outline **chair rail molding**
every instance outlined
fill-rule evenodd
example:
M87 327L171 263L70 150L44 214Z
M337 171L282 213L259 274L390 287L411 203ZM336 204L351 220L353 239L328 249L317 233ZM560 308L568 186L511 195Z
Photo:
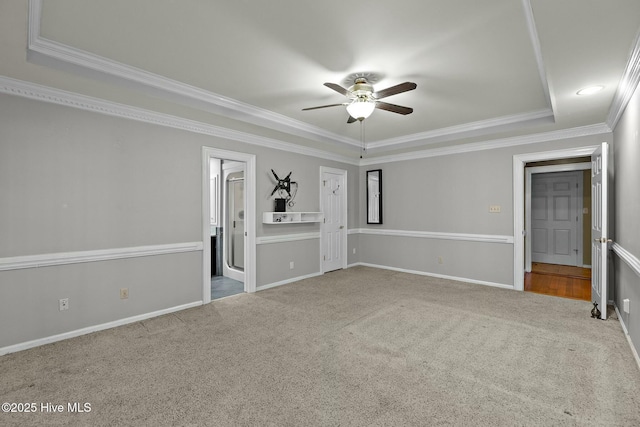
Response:
M187 252L202 251L203 247L203 242L189 242L183 243L144 246L82 251L66 252L21 256L0 258L0 271L34 268L102 261L170 254Z

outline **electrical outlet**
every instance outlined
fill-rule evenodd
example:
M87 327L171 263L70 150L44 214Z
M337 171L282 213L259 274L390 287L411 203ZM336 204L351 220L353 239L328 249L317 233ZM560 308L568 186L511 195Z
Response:
M624 299L623 302L623 312L629 314L630 312L630 300L628 299Z
M489 210L490 213L500 213L501 211L501 206L499 205L490 205Z
M128 299L129 295L129 293L128 288L121 288L120 291L120 299Z
M356 254L356 248L353 248L353 254Z
M438 258L438 262L439 264L443 264L443 260L442 256L439 256Z
M290 270L293 270L294 268L294 261L290 261Z
M59 299L59 311L69 310L69 299L67 298L62 298L64 299Z

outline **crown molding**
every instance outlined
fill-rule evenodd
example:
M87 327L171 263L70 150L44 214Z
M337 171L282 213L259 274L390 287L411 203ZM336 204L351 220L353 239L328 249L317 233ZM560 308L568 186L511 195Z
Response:
M14 79L4 76L0 76L0 93L8 94L83 110L136 121L232 140L258 146L331 160L354 165L359 165L359 160L321 150L302 146L277 140L200 122L129 106L74 93Z
M70 69L93 78L98 75L103 79L134 87L138 90L195 108L256 125L319 142L348 147L356 152L360 150L361 143L356 139L339 135L294 119L171 79L149 72L44 38L40 33L43 0L29 0L28 40L27 55L30 61L65 69ZM386 148L401 148L447 141L463 137L478 137L501 128L529 123L534 120L553 119L553 109L549 108L543 110L475 122L366 144L368 149L382 151ZM545 96L550 106L549 89L544 68L534 19L529 0L522 0L525 14Z
M362 166L409 160L516 146L569 138L609 133L611 130L605 123L550 132L444 147L386 156L361 159L352 158L317 149L307 147L213 125L116 103L11 78L0 75L0 93L7 94L121 118L242 142L252 145L330 160L357 166Z
M553 120L554 114L550 109L546 109L537 111L511 115L485 120L467 123L463 124L405 136L374 142L367 144L367 150L375 150L390 147L397 148L401 148L413 143L418 143L421 145L426 145L453 140L458 138L480 136L490 131L504 130L508 127L513 125L542 120ZM403 147L394 147L402 144Z
M611 129L605 123L541 133L526 135L480 142L463 144L454 146L436 148L392 155L361 159L360 164L362 166L410 160L456 154L518 146L571 138L580 137L610 133Z
M627 105L634 93L640 82L640 30L636 36L634 45L630 53L624 73L619 83L611 105L608 117L606 122L611 129L615 129Z
M195 108L264 127L320 142L335 144L345 144L356 150L360 150L360 142L355 139L339 135L294 119L221 95L128 65L45 38L40 33L43 0L29 0L28 39L27 54L30 61L47 65L71 69L89 77L102 76L109 76L129 85L133 83L136 88L148 93Z

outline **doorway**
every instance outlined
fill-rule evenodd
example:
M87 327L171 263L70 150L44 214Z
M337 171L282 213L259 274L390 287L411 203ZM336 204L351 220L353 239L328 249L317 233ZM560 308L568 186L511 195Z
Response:
M583 170L591 167L591 163L581 162L581 158L590 157L600 146L589 146L563 150L515 155L513 159L514 221L514 289L524 291L525 273L531 273L532 269L530 225L531 201L531 177L534 167L545 167L536 172L564 172L572 170ZM565 164L556 164L560 161L566 163L568 160L577 163Z
M203 304L212 300L244 292L255 292L255 155L203 147Z

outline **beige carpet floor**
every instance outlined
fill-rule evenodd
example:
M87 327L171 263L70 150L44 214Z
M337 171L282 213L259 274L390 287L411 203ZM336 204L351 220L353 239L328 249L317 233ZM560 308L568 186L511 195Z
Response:
M616 316L604 321L590 318L591 303L462 283L364 267L357 267L252 294L243 294L184 311L0 357L0 395L3 402L36 402L37 413L0 413L0 425L178 426L310 426L438 425L527 426L640 426L640 372ZM67 402L90 403L91 412L68 414ZM41 403L64 404L64 413L41 413Z

